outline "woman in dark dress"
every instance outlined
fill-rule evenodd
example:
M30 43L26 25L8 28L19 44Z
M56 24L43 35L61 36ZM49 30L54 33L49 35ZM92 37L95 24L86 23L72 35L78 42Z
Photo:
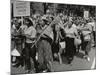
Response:
M65 36L66 48L65 47L66 51L65 52L68 62L69 65L71 63L73 59L75 54L76 54L76 47L74 43L75 38L77 35L77 30L76 29L72 27L72 22L69 22L66 28L65 27L66 38Z

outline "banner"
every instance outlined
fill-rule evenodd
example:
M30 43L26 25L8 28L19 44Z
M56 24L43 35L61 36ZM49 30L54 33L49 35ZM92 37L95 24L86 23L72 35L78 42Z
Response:
M30 2L24 1L14 1L13 6L14 17L25 16L30 16Z

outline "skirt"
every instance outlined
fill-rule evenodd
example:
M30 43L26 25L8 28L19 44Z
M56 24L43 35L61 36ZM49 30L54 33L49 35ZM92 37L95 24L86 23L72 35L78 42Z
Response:
M74 56L76 52L76 48L74 44L74 38L72 38L66 37L65 39L66 45L65 52L66 56L71 57L73 57Z
M39 69L46 69L47 67L46 63L47 65L48 63L53 61L52 53L51 48L51 44L45 39L41 39L38 43L37 45L38 57Z

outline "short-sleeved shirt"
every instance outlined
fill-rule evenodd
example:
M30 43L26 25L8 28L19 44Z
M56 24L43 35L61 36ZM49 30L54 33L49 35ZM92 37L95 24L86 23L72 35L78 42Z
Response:
M84 28L85 30L82 31L83 35L86 36L92 32L92 26L88 23L87 23Z
M35 38L36 36L36 29L32 26L31 26L25 30L24 33L25 35L29 35L31 39L32 38ZM26 42L28 43L32 43L33 41L28 38L26 38Z
M71 37L71 38L75 37L75 34L77 34L77 29L73 27L70 28L66 27L65 29L66 37Z

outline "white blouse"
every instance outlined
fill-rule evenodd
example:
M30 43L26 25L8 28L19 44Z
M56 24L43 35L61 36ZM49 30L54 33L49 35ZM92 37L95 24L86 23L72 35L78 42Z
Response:
M25 29L24 34L29 36L30 37L28 38L26 40L27 43L32 43L33 41L29 39L29 38L35 38L36 36L36 29L32 26L28 27L30 28Z
M75 27L71 27L71 28L66 27L64 30L65 30L66 36L67 37L75 38L75 33L77 36L77 29Z

